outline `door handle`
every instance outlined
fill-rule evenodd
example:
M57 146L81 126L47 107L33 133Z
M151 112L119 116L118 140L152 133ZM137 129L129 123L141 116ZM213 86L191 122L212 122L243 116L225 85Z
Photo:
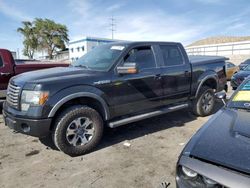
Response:
M1 72L0 75L3 76L8 76L12 74L10 73L5 73Z

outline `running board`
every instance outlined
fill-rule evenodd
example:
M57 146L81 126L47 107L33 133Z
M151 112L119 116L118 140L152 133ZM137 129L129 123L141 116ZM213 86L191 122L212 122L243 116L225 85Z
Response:
M145 119L149 118L163 114L175 111L186 108L190 105L186 104L182 104L180 105L174 106L166 108L165 108L151 112L134 116L119 120L112 122L111 122L107 125L111 128L115 128L119 126L134 122Z

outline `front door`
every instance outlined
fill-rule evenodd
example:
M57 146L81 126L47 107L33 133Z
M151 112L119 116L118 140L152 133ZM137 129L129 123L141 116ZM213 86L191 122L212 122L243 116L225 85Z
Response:
M162 84L160 76L161 70L157 65L155 56L153 52L153 46L139 46L141 47L136 47L130 50L128 54L124 58L122 63L119 67L125 63L136 63L138 68L138 73L122 75L116 74L113 79L113 88L112 86L113 98L111 108L116 116L120 116L125 114L129 114L145 111L161 105L161 101L160 100L163 95Z

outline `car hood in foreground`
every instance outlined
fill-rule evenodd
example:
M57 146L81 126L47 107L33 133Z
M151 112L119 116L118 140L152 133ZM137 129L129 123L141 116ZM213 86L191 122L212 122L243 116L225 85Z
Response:
M236 77L234 78L245 78L249 76L250 75L250 71L242 71L244 70L240 71L232 76Z
M247 173L250 173L250 112L243 111L239 110L240 111L229 109L222 109L209 120L193 137L186 147L183 153L197 158L203 160L239 171Z

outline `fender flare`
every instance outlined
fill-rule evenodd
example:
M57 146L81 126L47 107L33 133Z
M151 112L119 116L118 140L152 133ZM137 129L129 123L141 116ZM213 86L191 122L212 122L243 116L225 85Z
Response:
M216 89L217 91L218 83L218 79L217 75L208 75L204 77L200 82L198 86L196 92L195 97L196 99L202 86L208 79L212 79L216 81Z
M50 118L54 117L54 116L60 107L67 102L73 99L75 99L81 97L87 97L92 98L96 100L101 103L102 106L104 110L105 114L104 113L105 120L108 120L110 116L109 109L107 103L99 96L93 93L87 92L76 92L78 93L71 94L63 98L56 103L51 110L48 116Z

